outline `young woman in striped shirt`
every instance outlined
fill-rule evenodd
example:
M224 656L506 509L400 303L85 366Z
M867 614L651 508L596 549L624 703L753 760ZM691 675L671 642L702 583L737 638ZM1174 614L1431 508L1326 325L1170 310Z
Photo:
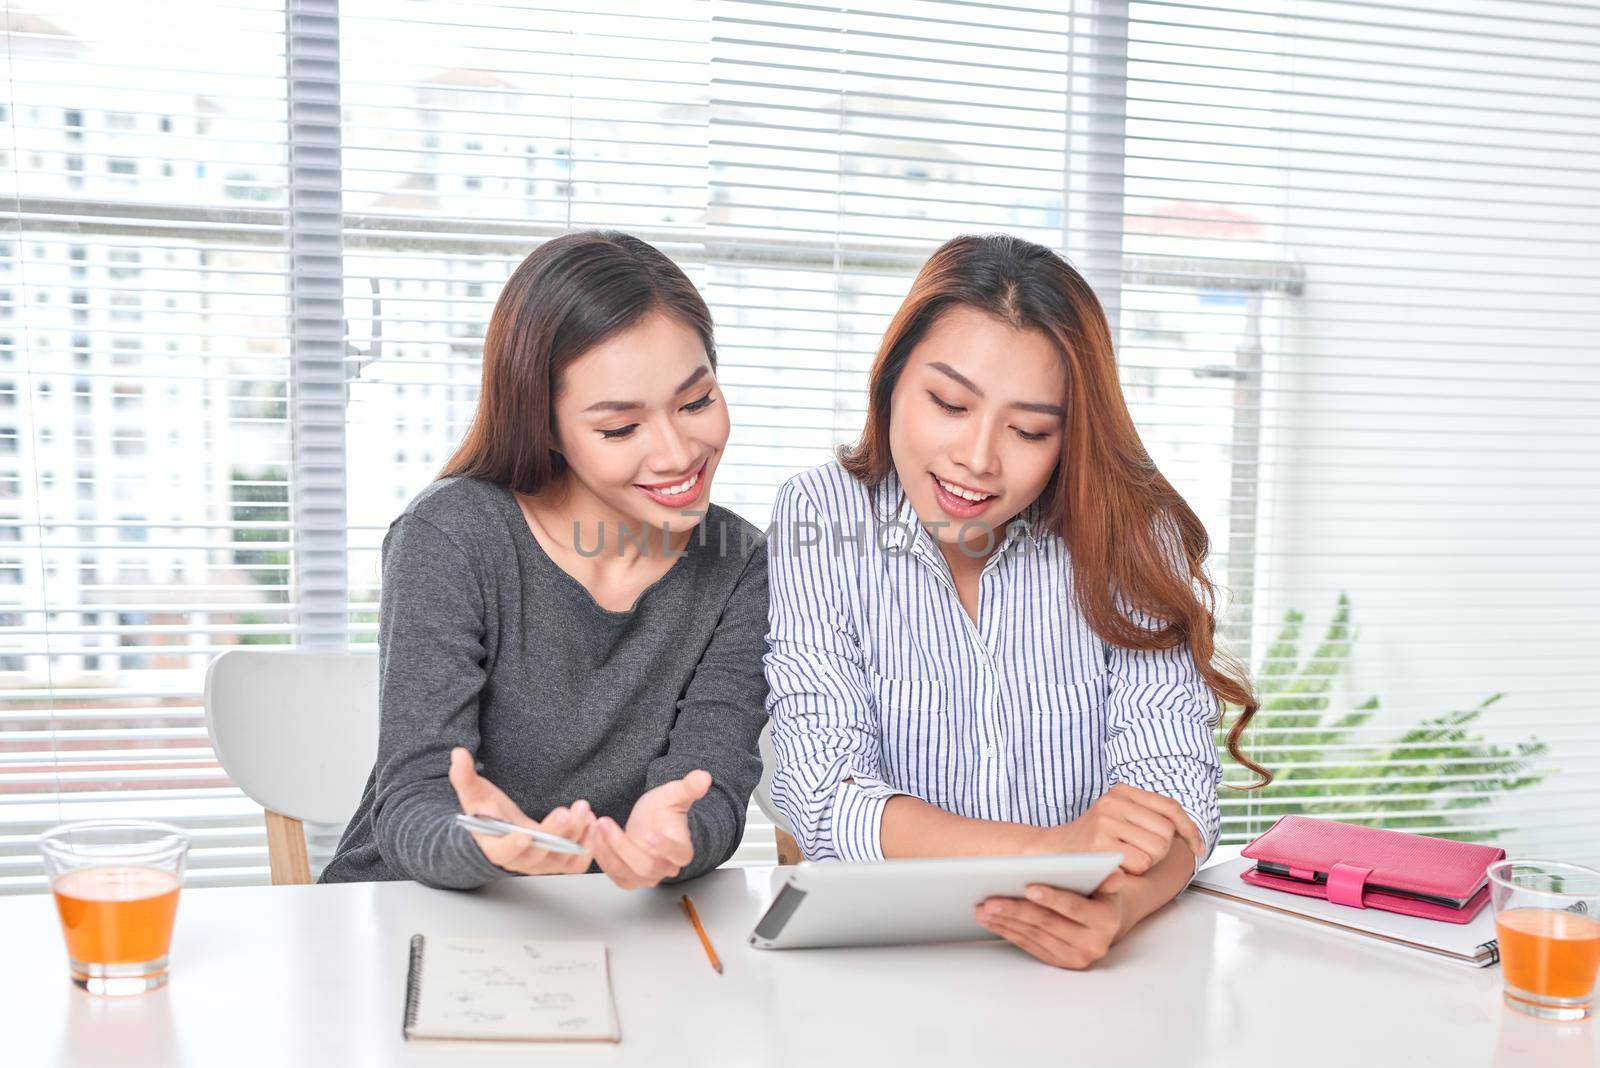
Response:
M808 857L843 859L1114 850L1125 863L1091 898L1037 885L1022 899L994 899L978 906L977 921L1044 962L1086 968L1127 931L1178 893L1217 841L1220 769L1212 737L1222 700L1243 708L1227 737L1233 758L1267 778L1237 747L1256 705L1244 669L1214 648L1213 588L1202 570L1209 543L1200 520L1150 461L1123 400L1105 315L1084 279L1054 252L1013 237L957 237L930 258L888 330L871 373L867 430L839 461L792 478L779 493L769 548L771 599L767 674L776 766L771 791Z

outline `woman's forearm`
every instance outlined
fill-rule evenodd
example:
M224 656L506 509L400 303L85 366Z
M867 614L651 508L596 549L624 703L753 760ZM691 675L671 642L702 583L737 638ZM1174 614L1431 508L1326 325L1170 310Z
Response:
M1195 870L1195 854L1181 839L1175 839L1165 856L1154 866L1142 875L1128 876L1116 893L1122 900L1123 920L1116 937L1118 941L1139 923L1177 896L1192 878Z
M885 858L997 855L1014 855L1040 851L1051 831L1060 832L1062 828L1042 828L1021 824L967 818L950 813L919 798L896 794L884 808L881 830L881 847ZM1188 883L1194 874L1194 853L1181 838L1175 838L1165 857L1141 876L1126 875L1117 895L1121 900L1123 917L1118 939L1176 896Z
M966 818L946 811L919 798L902 794L890 798L883 811L880 835L881 851L886 858L936 857L948 856L1013 855L1035 851L1043 829L1022 824Z

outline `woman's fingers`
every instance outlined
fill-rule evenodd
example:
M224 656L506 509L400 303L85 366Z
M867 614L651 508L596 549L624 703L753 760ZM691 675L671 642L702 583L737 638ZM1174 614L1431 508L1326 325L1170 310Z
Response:
M1118 819L1147 831L1161 842L1164 847L1168 845L1176 834L1176 828L1169 816L1136 800L1124 798L1116 801L1112 813Z
M514 859L515 869L526 874L562 874L587 870L591 858L587 850L578 854L559 853L540 846L532 840L522 836L506 836L506 840L519 842L518 851ZM542 822L528 821L528 824L544 832L580 842L593 817L585 801L577 801L570 807L560 806L548 813Z
M1094 892L1096 896L1117 894L1123 888L1128 876L1119 868L1114 870L1099 885Z
M1126 854L1131 850L1133 855L1127 856L1130 863L1123 866L1133 874L1140 874L1147 871L1165 855L1170 847L1171 838L1165 839L1139 826L1116 818L1107 821L1109 830Z
M1058 967L1078 970L1087 967L1092 961L1085 954L1058 938L1050 937L1036 928L1011 922L1003 918L995 917L986 921L985 927L1042 962Z
M1171 826L1175 835L1182 838L1196 856L1204 855L1205 847L1204 837L1186 811L1175 799L1153 792L1118 783L1108 794L1114 794L1143 809L1158 816Z
M1035 884L1028 888L1026 899L1000 899L999 910L1001 917L1015 923L1030 924L1047 930L1096 956L1102 955L1109 949L1120 923L1120 912L1116 907L1104 901L1089 898L1067 891Z
M461 768L456 753L467 753L463 748L452 754L452 780L464 810L478 814L495 815L514 823L580 842L594 821L594 814L586 801L579 800L570 807L561 806L551 811L542 822L531 820L472 768L469 759L466 768ZM588 850L578 854L558 853L540 846L529 837L515 834L491 835L473 833L472 838L489 861L507 870L529 875L574 873L586 871L592 858ZM473 780L495 796L475 802Z
M693 859L694 851L692 841L685 835L670 834L659 832L653 832L647 838L645 844L650 851L662 860L679 869L689 864Z
M712 780L710 774L703 770L696 770L681 778L664 783L653 790L662 807L681 812L687 812L694 802L703 797L710 788Z
M604 838L618 856L635 872L654 881L672 873L672 866L639 845L613 820L601 819L600 824Z
M471 753L463 747L455 747L451 753L448 779L464 811L472 812L468 804L475 804L479 801L477 785L479 778L476 772Z
M506 794L490 781L478 774L471 752L463 747L455 747L452 751L448 777L462 810L470 814L495 816L526 826L535 825Z
M562 806L551 811L539 826L539 830L575 841L579 841L588 827L595 819L586 802L579 800L570 808Z
M1113 941L1118 920L1116 910L1107 904L1066 891L1035 884L1028 889L1029 899L996 898L985 901L980 914L991 929L1001 925L1045 950L1047 959L1068 967L1083 967L1105 955Z
M1176 825L1176 831L1179 838L1184 841L1198 859L1206 854L1206 845L1204 837L1194 822L1183 808L1174 801L1172 804L1177 810L1173 817Z
M1173 825L1175 834L1185 842L1196 856L1204 855L1205 842L1197 827L1180 804L1172 798L1142 790L1138 800L1141 805L1162 815Z
M634 844L616 823L608 818L602 818L595 823L589 832L595 859L605 873L621 888L631 889L654 885L665 875L655 873L653 859Z
M618 886L625 889L633 888L634 873L610 846L598 822L587 831L584 843L589 850L600 869Z
M985 928L1038 959L1052 965L1057 964L1049 950L1035 940L1031 935L996 918L984 918L979 921Z
M525 836L516 835L489 839L495 852L485 851L491 861L502 867L525 874L534 874L541 870L541 866L549 857L548 851L531 843Z

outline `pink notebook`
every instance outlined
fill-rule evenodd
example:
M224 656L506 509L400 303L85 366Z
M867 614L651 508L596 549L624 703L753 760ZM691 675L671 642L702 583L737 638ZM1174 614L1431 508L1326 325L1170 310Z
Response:
M1253 885L1321 899L1354 908L1370 908L1457 924L1469 923L1488 902L1487 866L1505 856L1504 849L1302 816L1285 816L1243 850L1241 856L1257 861L1257 866L1240 874L1242 880ZM1460 907L1440 901L1420 900L1418 895L1465 902ZM1262 863L1284 869L1279 875L1259 870Z

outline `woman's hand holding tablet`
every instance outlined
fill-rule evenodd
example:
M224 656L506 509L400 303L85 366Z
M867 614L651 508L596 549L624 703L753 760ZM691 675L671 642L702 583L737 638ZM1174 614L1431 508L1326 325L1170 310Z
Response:
M976 908L976 919L984 927L1049 965L1083 970L1104 956L1119 936L1148 910L1132 903L1128 893L1155 876L1154 870L1178 847L1194 859L1204 854L1205 841L1182 807L1171 798L1119 783L1097 799L1086 813L1073 822L1041 830L1029 850L1039 852L1117 852L1123 856L1122 866L1088 896L1039 884L1030 885L1022 898L990 897ZM1186 859L1182 865L1187 872L1192 861Z
M1123 901L1118 892L1128 879L1120 870L1112 873L1090 897L1040 884L1029 885L1025 898L990 897L977 907L976 919L981 926L1015 945L1046 964L1074 970L1087 968L1105 955L1122 930L1124 919Z

